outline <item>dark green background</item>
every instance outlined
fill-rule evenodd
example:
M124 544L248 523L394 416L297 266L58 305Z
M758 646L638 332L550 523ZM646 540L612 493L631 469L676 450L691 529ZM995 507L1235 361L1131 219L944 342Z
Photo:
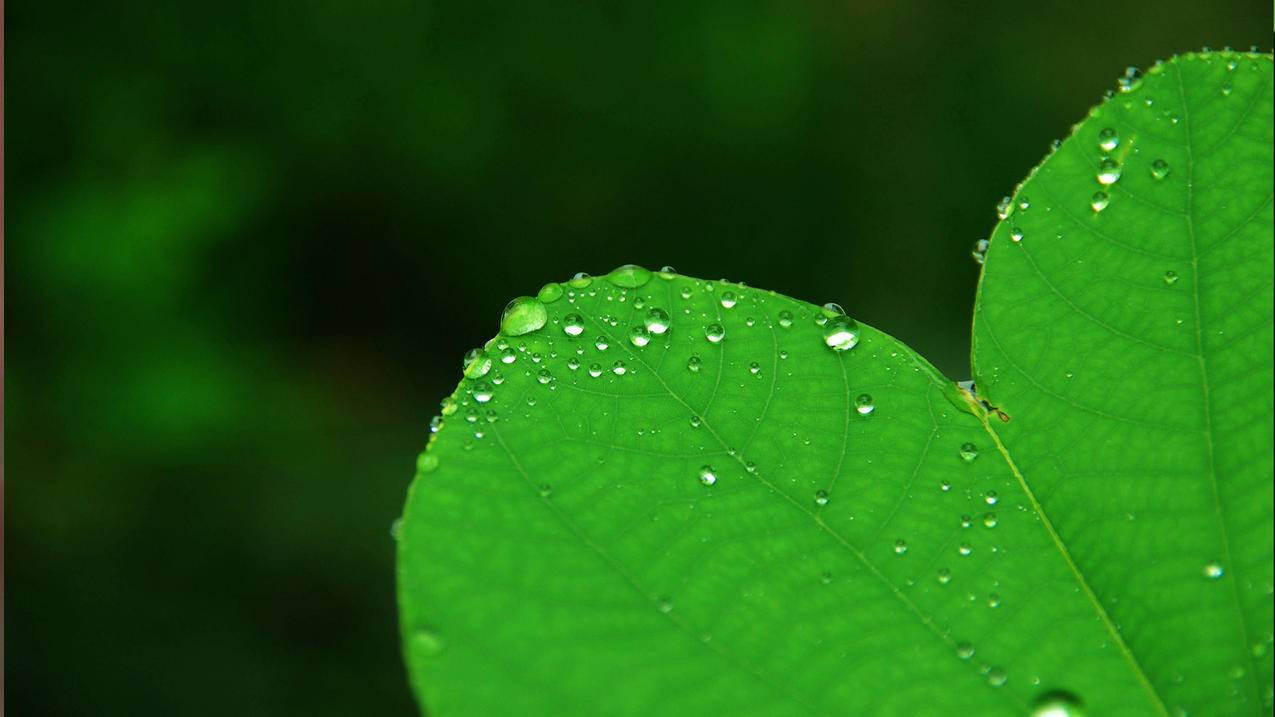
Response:
M8 3L7 105L6 614L8 708L16 715L411 714L397 640L391 529L437 401L456 384L462 352L492 336L505 301L582 270L597 274L629 261L776 289L815 302L831 301L918 349L954 378L963 378L976 269L968 249L993 226L993 207L1125 70L1186 49L1270 43L1270 3L1171 1L1049 3L807 2L505 3L155 3L125 7L28 1Z

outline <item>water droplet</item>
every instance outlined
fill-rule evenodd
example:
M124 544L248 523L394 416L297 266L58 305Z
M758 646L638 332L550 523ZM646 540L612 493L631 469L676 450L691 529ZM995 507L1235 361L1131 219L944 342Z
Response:
M622 360L616 360L612 367L612 371L616 376L627 374L627 368L625 362Z
M865 393L859 395L855 400L855 409L858 414L866 416L872 414L875 408L874 401L871 395Z
M544 285L539 291L537 295L538 300L546 304L555 302L561 298L565 291L560 283L552 282Z
M1130 66L1126 68L1124 75L1117 81L1119 90L1123 93L1131 92L1136 87L1142 76L1141 72L1138 68Z
M840 305L834 302L827 302L822 307L822 314L827 318L832 318L846 315L846 313Z
M698 474L699 480L703 485L710 486L715 484L717 480L717 476L714 468L710 465L704 465L699 469Z
M1010 235L1011 240L1016 243L1020 243L1024 237L1024 233L1022 229L1016 226L1012 227Z
M1230 82L1223 84L1220 89L1221 96L1228 96L1232 94L1233 88Z
M986 239L981 239L975 242L971 251L971 256L978 265L983 265L986 259L986 255L990 247L990 242Z
M815 503L819 506L825 506L829 501L829 496L826 490L817 490L814 495Z
M437 456L431 453L425 452L418 455L417 466L417 470L418 474L426 474L431 473L437 469L439 465L439 460Z
M493 390L491 384L484 382L480 382L473 387L472 396L479 403L485 403L491 400L493 396Z
M594 378L597 378L601 376L603 372L602 366L598 363L594 362L590 366L588 370L589 375Z
M760 375L761 367L758 362L751 362L749 366L749 370L751 374L756 375Z
M608 274L606 278L614 285L624 288L638 288L649 282L652 277L652 272L640 266L632 264L627 264L618 267Z
M901 556L906 554L908 549L906 541L902 539L895 540L894 549L895 554Z
M1095 213L1103 211L1109 204L1109 197L1104 191L1098 191L1093 194L1091 198L1090 205L1092 209Z
M501 352L500 357L500 361L505 364L511 364L515 362L517 358L517 353L512 347L506 347Z
M951 582L952 576L951 571L947 568L940 568L937 572L936 576L939 583L945 585Z
M1163 278L1164 283L1171 286L1178 282L1178 276L1175 271L1169 270L1164 273Z
M1079 698L1068 692L1060 690L1052 690L1042 694L1035 699L1029 717L1083 717L1083 706Z
M976 446L972 443L966 443L962 444L959 450L959 454L962 460L967 463L973 462L977 458L979 454Z
M1098 136L1098 146L1103 150L1109 152L1115 149L1119 144L1119 139L1117 131L1113 128L1108 127L1101 130Z
M1011 197L1005 196L996 204L996 213L999 219L1004 220L1010 215L1013 209L1013 202Z
M972 552L972 546L967 543L963 543L958 546L958 551L959 555L964 556L969 556Z
M1007 676L1003 669L999 668L992 668L987 675L987 679L990 686L997 687L1003 686L1007 681Z
M994 609L999 607L1001 603L1001 597L996 593L991 593L988 597L987 603L988 607Z
M547 369L541 369L537 375L537 379L540 384L545 385L549 384L554 380L551 372Z
M844 315L829 319L824 326L823 337L826 345L836 351L844 351L852 349L858 344L860 331L859 326L854 320Z
M958 657L963 660L968 660L976 653L973 647L969 642L961 641L956 646L956 653Z
M968 515L962 515L960 520L960 524L963 529L969 529L972 525L972 518Z
M1151 174L1154 179L1159 180L1165 179L1170 174L1170 167L1167 161L1163 159L1156 159L1151 166Z
M991 505L996 505L999 499L998 494L994 491L987 491L984 496L984 500L986 504Z
M585 326L584 318L579 314L575 313L570 313L563 318L562 329L566 335L574 337L581 335L583 333Z
M478 378L486 375L490 370L492 365L492 361L485 350L481 349L472 349L463 357L463 373L466 378Z
M941 491L945 492L949 492L951 489L951 482L944 480L946 481L941 481L940 486Z
M1219 562L1212 562L1204 566L1203 573L1206 578L1212 580L1219 579L1224 576L1224 568Z
M996 514L992 512L988 512L983 517L982 521L985 527L990 528L994 528L998 523Z
M657 606L660 612L667 614L673 610L673 605L672 600L666 597L662 597L657 602Z
M1118 181L1121 176L1121 168L1118 162L1110 158L1105 158L1100 162L1096 177L1097 181L1104 186L1108 186Z
M694 373L699 372L702 366L702 361L698 355L693 355L687 359L687 366L688 370Z
M1025 211L1030 208L1030 199L1024 196L1019 198L1017 205L1019 210Z
M608 349L610 344L610 341L608 337L604 335L600 335L595 338L594 344L596 349L600 351L604 351Z
M579 272L568 281L568 285L573 288L580 289L587 288L592 283L593 277L589 274L585 272Z
M828 572L823 572L820 577L821 584L828 585L833 581L833 577L832 573Z
M705 335L708 341L713 344L720 343L724 338L725 330L720 324L712 323L704 327Z
M695 428L701 427L702 423L702 418L697 415L693 415L690 419L690 425Z
M781 328L790 328L793 324L793 315L790 311L784 310L779 312L778 317L778 323Z
M736 305L737 301L736 295L731 291L725 291L719 296L720 303L723 308L730 309Z
M659 308L651 308L647 313L644 322L645 329L654 335L661 335L667 332L670 327L670 319L668 313Z
M442 415L437 415L432 417L429 423L429 433L437 433L446 424Z
M652 337L651 332L641 325L637 325L632 327L629 333L629 339L634 346L640 347L644 347L650 343Z
M541 483L538 490L539 494L542 498L547 498L551 496L552 492L552 487L546 483Z

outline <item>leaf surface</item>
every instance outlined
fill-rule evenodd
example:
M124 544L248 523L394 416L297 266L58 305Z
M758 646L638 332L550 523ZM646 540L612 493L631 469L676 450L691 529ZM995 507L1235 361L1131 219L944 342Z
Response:
M1069 714L1257 713L1270 699L1271 492L1271 161L1269 56L1217 55L1173 61L1093 112L1021 187L1016 211L993 234L976 310L974 358L979 394L1011 420L1004 422L900 342L824 308L746 286L624 267L603 278L573 280L511 303L499 336L471 358L420 460L398 535L400 607L405 655L415 692L430 714L1024 714L1051 706ZM1100 160L1097 135L1111 124L1122 171L1102 212L1090 209ZM1171 168L1161 180L1149 173L1156 158Z
M1216 53L1185 56L1153 69L1138 85L1102 104L1022 186L992 238L975 313L973 361L981 395L1013 417L1011 423L994 426L1081 570L1102 600L1167 708L1197 714L1253 714L1271 708L1272 546L1272 79L1270 55ZM1099 181L1105 159L1118 163L1119 179L1105 187Z

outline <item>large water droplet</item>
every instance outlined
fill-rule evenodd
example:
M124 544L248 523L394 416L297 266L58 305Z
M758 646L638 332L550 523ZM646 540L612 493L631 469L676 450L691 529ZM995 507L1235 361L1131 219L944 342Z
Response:
M1082 703L1078 697L1068 692L1060 690L1051 690L1040 695L1033 702L1030 717L1083 717L1084 713Z
M724 338L725 330L719 323L711 323L704 328L705 334L708 341L713 344L720 343Z
M546 304L555 302L563 296L564 290L561 284L555 282L551 282L544 285L539 291L537 295L537 299Z
M671 325L668 313L659 308L651 308L647 313L644 322L646 328L652 335L661 335L667 332Z
M608 274L606 278L614 285L624 288L638 288L649 282L652 277L652 272L640 266L632 264L627 264L618 267Z
M860 331L858 323L846 316L842 315L834 318L829 318L823 328L823 338L826 345L836 351L844 351L855 348L859 341Z
M667 280L671 280L677 276L677 272L675 268L669 265L664 265L655 273L662 279Z
M524 296L515 298L507 304L502 314L500 327L503 334L510 336L518 336L527 334L538 330L544 326L548 319L548 313L544 304L536 298Z
M586 288L591 285L593 278L591 275L585 272L579 272L568 281L568 285L573 288L580 289Z

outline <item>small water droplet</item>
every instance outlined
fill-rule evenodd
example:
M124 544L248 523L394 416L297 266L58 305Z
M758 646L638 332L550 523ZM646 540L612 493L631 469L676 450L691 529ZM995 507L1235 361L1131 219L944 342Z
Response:
M720 343L724 338L725 330L720 324L712 323L707 325L704 330L706 338L709 342L715 344Z
M702 418L697 415L693 415L690 419L690 425L695 428L701 427L702 423Z
M1025 196L1021 196L1017 204L1019 210L1025 211L1030 208L1031 204L1029 198Z
M829 501L829 496L827 491L821 489L815 492L814 497L816 505L821 506L825 506Z
M984 496L984 500L986 504L991 505L995 505L998 501L998 494L994 491L987 491Z
M820 577L821 584L828 585L833 581L833 577L832 573L828 572L823 572Z
M589 375L594 378L597 378L601 376L603 372L602 366L598 363L594 362L590 366L588 370Z
M704 465L699 469L698 474L699 481L704 485L709 486L714 485L717 480L717 475L715 469L710 465Z
M1230 82L1223 84L1220 89L1221 96L1228 96L1232 94L1233 88Z
M1150 171L1153 178L1157 180L1163 180L1170 174L1170 167L1167 161L1163 159L1157 159L1152 163Z
M1098 170L1096 176L1098 183L1104 186L1108 186L1113 184L1119 180L1121 176L1121 168L1119 164L1116 160L1109 158L1105 158L1100 161Z
M662 597L657 602L657 606L660 612L667 614L673 610L673 605L672 600L666 597Z
M625 362L622 360L616 360L612 367L612 373L618 376L623 375L627 373L627 368Z
M778 317L778 322L779 326L786 329L791 327L794 324L793 315L790 311L784 310L779 312Z
M1109 197L1104 191L1098 191L1093 194L1091 198L1090 205L1092 209L1095 213L1103 211L1109 204Z
M691 355L687 361L687 366L688 370L694 373L699 372L702 366L702 361L698 355Z
M959 659L966 660L970 659L976 652L970 642L961 641L956 646L956 653Z
M667 280L671 280L677 276L677 272L675 268L666 264L657 271L657 275L662 279Z
M944 480L946 481L941 481L940 486L941 491L945 492L949 492L951 489L951 482Z
M569 286L576 289L583 289L588 287L592 283L593 277L589 274L585 272L578 272L568 282Z
M958 551L959 555L964 556L969 556L972 552L972 546L967 543L963 543L958 546Z
M1007 681L1007 676L1003 669L999 668L992 668L987 675L987 679L990 686L997 687L1003 686Z
M967 442L961 445L959 452L960 457L964 462L969 463L973 462L978 457L979 453L976 446L972 443Z
M1164 273L1163 278L1164 283L1171 286L1177 283L1179 277L1175 271L1169 270Z
M490 370L493 362L484 349L472 349L463 356L462 364L464 376L468 378L479 378L486 375Z
M908 549L906 541L902 539L895 540L894 549L895 554L901 556L906 554Z
M1013 242L1018 243L1022 241L1024 237L1024 233L1022 229L1016 226L1011 229L1010 237Z
M1208 579L1213 580L1219 579L1224 576L1224 568L1219 562L1212 562L1204 566L1203 571L1204 576Z
M548 369L541 369L537 375L537 379L540 384L545 385L551 383L554 379L551 373Z
M988 528L993 528L997 526L998 522L996 514L992 512L988 512L983 517L983 525Z
M574 337L582 334L585 326L584 318L580 314L574 313L570 313L563 318L562 329L566 335Z
M480 382L473 387L472 396L479 403L485 403L490 401L493 397L493 389L491 385L485 382Z
M988 597L987 603L988 607L994 609L999 607L1001 603L1001 597L996 593L991 593Z
M873 413L875 408L874 402L872 396L865 393L858 396L855 401L855 410L861 415L867 416Z
M761 371L761 365L757 362L751 362L749 366L749 370L751 374L759 376Z
M1104 151L1110 152L1116 148L1119 144L1119 139L1117 131L1114 128L1108 127L1100 131L1098 137L1098 146Z
M608 349L610 344L610 339L604 335L600 335L595 338L594 345L597 350L604 351Z
M426 474L434 472L439 467L439 460L436 454L425 452L418 455L417 466L417 470L418 474Z
M983 265L986 259L986 255L990 246L989 240L985 239L981 239L975 242L971 251L971 256L978 265Z
M859 324L846 316L842 315L834 318L829 318L823 328L823 338L826 345L836 351L846 351L854 348L859 343Z
M659 308L651 308L647 313L644 322L645 329L654 335L662 335L668 331L671 326L669 316L665 311Z
M1004 220L1012 213L1013 207L1013 202L1011 197L1005 196L996 204L996 213L999 219Z
M723 308L730 309L736 305L737 301L736 295L731 291L723 291L719 298L720 303Z
M951 582L952 576L951 571L945 567L938 570L936 575L938 583L945 585Z
M651 332L641 325L637 325L632 327L629 333L629 338L632 344L637 347L644 347L650 343L652 337Z

